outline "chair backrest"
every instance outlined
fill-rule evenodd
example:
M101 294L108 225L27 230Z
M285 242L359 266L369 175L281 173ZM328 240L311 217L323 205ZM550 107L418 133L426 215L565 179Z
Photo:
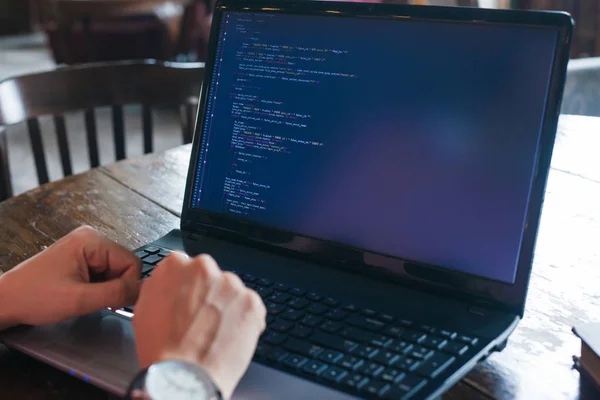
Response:
M28 128L39 184L49 182L38 116L53 115L63 173L67 176L72 174L72 164L69 152L64 114L69 111L84 110L86 134L91 169L99 166L99 157L96 121L94 108L111 106L116 160L126 158L123 105L141 104L144 154L153 152L152 106L163 105L180 106L183 144L191 142L194 128L198 99L204 74L204 63L175 63L144 60L86 64L62 68L51 71L7 79L0 84L0 201L12 196L12 187L8 162L7 142L4 127L26 121Z

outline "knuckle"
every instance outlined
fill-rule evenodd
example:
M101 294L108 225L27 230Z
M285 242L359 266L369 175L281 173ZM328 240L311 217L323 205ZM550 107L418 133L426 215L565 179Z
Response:
M244 295L243 302L244 300L244 308L247 313L255 314L259 316L266 315L266 309L264 304L260 296L253 290L247 289Z
M214 260L210 256L206 254L202 254L194 258L193 264L196 268L200 278L206 281L211 281L216 279L218 275L217 273L218 271L213 266Z
M244 287L244 286L240 278L236 275L230 272L225 272L223 275L223 283L222 283L224 290L228 291L229 292L234 292L241 291Z
M181 272L187 260L183 260L182 256L175 253L171 253L161 261L159 263L152 273L152 275L161 275L167 273L164 271L168 270L170 274L176 274ZM157 268L161 266L163 268Z
M71 239L76 241L79 242L85 241L87 239L96 236L100 233L89 225L82 225L71 232L70 237Z
M205 264L215 264L216 262L212 256L208 254L204 253L199 255L195 258Z

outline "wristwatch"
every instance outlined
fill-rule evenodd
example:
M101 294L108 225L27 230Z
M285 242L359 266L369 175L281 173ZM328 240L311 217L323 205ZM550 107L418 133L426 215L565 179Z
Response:
M223 400L219 389L206 372L199 365L177 360L169 360L160 362L152 365L148 368L141 371L136 376L129 387L126 398L132 400Z

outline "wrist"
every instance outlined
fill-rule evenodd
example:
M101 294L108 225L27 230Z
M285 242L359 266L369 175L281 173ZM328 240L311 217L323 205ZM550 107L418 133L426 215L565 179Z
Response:
M10 284L9 280L10 274L6 273L1 275L0 276L0 331L16 326L21 324L21 317L18 308L18 303L12 294L14 289Z

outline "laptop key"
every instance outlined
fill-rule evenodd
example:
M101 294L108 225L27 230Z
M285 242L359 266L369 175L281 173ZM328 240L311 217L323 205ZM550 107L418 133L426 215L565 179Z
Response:
M276 320L276 317L273 315L269 315L271 314L267 315L266 320L267 325L269 325Z
M326 318L337 321L340 321L347 317L348 314L346 312L339 309L333 309L328 311L325 315Z
M305 296L303 295L307 292L305 290L298 288L292 288L290 291L291 294L297 296Z
M277 315L285 311L286 308L285 305L279 304L272 302L266 302L266 307L268 314L273 315Z
M362 375L357 373L351 373L341 380L341 384L347 388L356 390L361 388L361 387L369 382L369 379Z
M297 369L301 368L308 360L308 359L302 356L294 354L289 354L283 361L284 365L285 365L292 368Z
M322 298L322 296L320 296L314 293L308 293L306 296L307 299L311 301L320 301Z
M352 312L356 312L360 309L354 304L348 304L343 307L343 310L349 312L354 313Z
M468 351L469 347L465 344L460 342L454 341L449 341L444 347L442 350L443 351L454 355L459 356L463 354Z
M144 274L145 274L149 272L155 268L155 266L151 264L149 264L145 262L142 263L141 273Z
M297 353L306 357L315 358L325 350L324 348L318 345L313 344L309 342L302 341L295 339L289 339L284 346L284 349L291 352Z
M321 378L322 378L326 381L333 383L337 383L341 381L347 374L348 376L348 372L340 368L330 366L330 367L325 370L325 371L321 373Z
M399 338L404 333L406 329L404 327L396 326L387 326L383 331L383 333L392 337L396 337Z
M380 331L386 326L383 322L376 319L359 315L354 314L347 318L346 321L349 324L365 329L373 331Z
M432 332L434 328L428 325L421 325L416 328L426 333L432 333Z
M268 301L272 301L279 304L285 304L293 297L288 294L280 292L275 292L275 293L270 296L269 295Z
M375 338L377 335L371 332L366 331L358 328L352 327L344 327L339 333L340 335L352 340L363 343L364 342L368 342Z
M420 364L420 366L414 371L417 373L425 377L432 379L439 375L443 371L455 361L455 357L440 352L435 354Z
M371 309L363 309L360 311L362 315L369 317L373 317L377 315L377 312Z
M420 360L426 359L433 355L434 352L430 349L422 346L414 346L412 349L407 352L407 355L413 358Z
M382 335L377 335L369 341L369 343L375 346L380 347L384 347L391 343L392 339L386 336Z
M144 263L146 263L154 265L161 261L162 259L163 258L155 254L153 254L144 258Z
M382 365L372 362L367 362L358 367L357 372L366 376L374 378L378 376L384 369Z
M276 363L281 361L290 355L290 353L280 349L276 349L268 353L266 357L268 361Z
M293 330L289 332L289 335L299 338L305 338L309 337L312 333L313 331L311 328L300 325L296 325Z
M267 297L273 293L273 289L261 286L257 286L256 285L255 290L263 299Z
M454 339L457 335L456 333L451 331L442 329L437 329L436 327L432 333L441 337L445 338L449 340Z
M167 255L171 254L171 252L170 250L161 249L158 254L159 256L163 258L169 256Z
M400 357L397 353L392 352L388 351L382 351L382 350L373 356L372 360L379 363L387 366L392 365L395 360Z
M325 347L343 352L347 352L356 347L357 343L349 340L345 340L337 336L326 333L320 331L316 331L309 339L313 342L320 345Z
M441 349L447 344L447 340L442 338L430 335L423 340L421 344L432 349L437 350Z
M305 315L304 311L291 309L288 309L288 310L281 314L280 317L290 321L297 321L301 319Z
M149 256L149 253L146 252L142 250L139 250L134 253L138 258L143 259L145 257Z
M323 304L324 304L330 307L336 307L339 305L339 301L329 297L322 299Z
M401 380L405 375L405 373L398 369L390 369L388 368L383 371L379 377L380 380L390 383L390 384L395 383Z
M308 312L315 315L323 315L327 310L328 312L328 307L318 303L313 303L307 308L307 312Z
M392 341L392 343L388 345L387 349L394 352L399 353L405 353L409 351L413 346L412 344L405 341Z
M307 307L310 303L310 302L305 299L297 297L295 297L287 303L288 306L295 309L303 309Z
M372 396L377 396L383 393L388 390L389 385L387 383L379 381L371 380L371 381L361 387L360 390L363 394L364 393L368 394Z
M283 334L276 332L269 332L261 338L264 342L274 345L280 345L286 341L287 337L287 336Z
M397 323L402 326L407 327L413 327L413 325L414 325L412 321L403 319L400 319Z
M323 320L323 318L318 316L311 315L307 315L302 319L301 323L307 326L313 328L317 327Z
M392 315L384 313L380 313L377 318L387 323L391 323L396 319Z
M416 376L411 376L409 375L401 379L399 383L390 387L390 389L383 394L382 398L388 400L406 400L410 398L416 394L427 382L427 380Z
M275 290L282 292L285 292L290 289L289 285L282 283L276 283L274 287Z
M426 338L426 334L422 332L413 330L406 330L402 336L402 338L410 342L416 343L420 343L422 341Z
M321 323L320 329L321 329L329 333L334 333L340 330L343 326L344 325L339 322L333 321L328 321L326 320L322 325Z
M328 366L326 363L319 361L314 361L314 360L306 363L303 367L303 371L309 374L309 375L318 376L324 371L326 370Z
M240 276L243 281L247 283L256 281L257 278L253 275L248 273L244 273L240 275Z
M273 281L263 278L261 278L257 280L256 283L257 284L261 286L268 287L272 286L273 282Z
M143 249L143 250L148 253L153 254L157 253L161 250L157 247L153 246L148 246Z
M290 322L284 320L278 319L278 320L272 323L269 327L271 329L275 331L283 333L293 328L294 324Z
M473 345L475 345L478 341L478 339L470 336L464 335L458 335L457 340L466 344Z
M365 358L370 358L376 354L378 350L376 347L368 345L363 344L355 348L350 353L358 357Z
M325 351L319 355L319 359L326 362L330 364L335 364L344 357L344 354L340 352L332 350L327 350Z
M338 365L344 368L349 370L353 370L357 369L360 365L364 363L364 360L358 357L350 355L345 355L342 359L338 361Z
M420 362L412 358L405 356L401 356L401 357L397 359L393 362L392 366L403 371L407 372L411 372L419 366Z

